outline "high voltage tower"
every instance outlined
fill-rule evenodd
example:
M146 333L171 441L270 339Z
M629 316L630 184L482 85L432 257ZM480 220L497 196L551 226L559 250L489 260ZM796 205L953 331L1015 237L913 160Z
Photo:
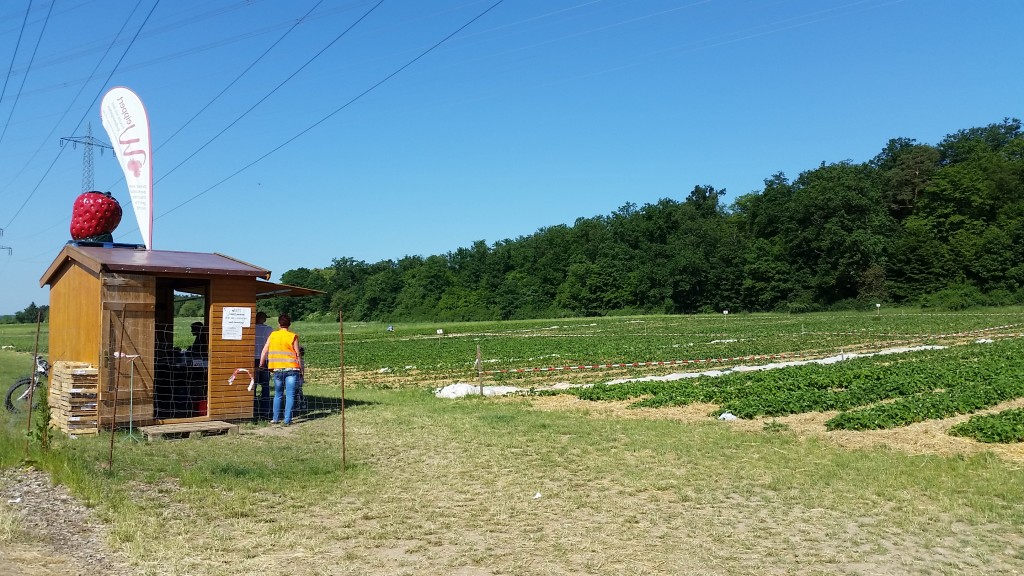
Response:
M12 248L10 247L0 245L0 251L5 251L9 254L7 255L12 255ZM3 235L3 230L4 229L0 228L0 237L4 236Z
M84 145L83 161L82 192L92 191L94 186L93 169L93 146L101 148L101 155L103 149L112 149L112 147L96 139L92 136L91 123L87 124L87 131L85 136L77 136L61 138L60 143L62 147L66 142L71 142L76 148L78 143Z

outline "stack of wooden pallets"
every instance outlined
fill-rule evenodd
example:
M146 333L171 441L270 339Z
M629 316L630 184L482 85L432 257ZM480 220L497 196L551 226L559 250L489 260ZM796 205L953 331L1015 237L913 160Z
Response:
M98 433L98 394L99 390L98 369L86 363L66 361L56 361L51 369L52 375L49 397L51 420L51 426L59 429L70 435Z

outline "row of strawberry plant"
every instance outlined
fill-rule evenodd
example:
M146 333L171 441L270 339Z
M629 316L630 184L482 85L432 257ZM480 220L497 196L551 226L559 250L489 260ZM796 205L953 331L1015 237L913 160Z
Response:
M974 412L1020 396L1024 396L1024 383L1020 379L1024 372L1018 368L1015 372L990 381L961 383L954 388L927 394L921 394L899 399L893 402L845 412L827 421L825 429L865 430L894 428L934 419L940 419Z
M973 438L979 441L990 443L1014 443L1024 441L1024 409L1009 409L995 414L973 416L967 421L952 427L949 431L950 435Z
M862 369L843 369L837 365L833 377L841 380L841 385L830 388L819 387L813 391L777 389L773 390L756 389L740 398L724 402L722 409L744 418L759 416L782 416L798 413L820 411L845 411L828 422L830 429L864 429L901 426L915 422L978 409L1019 395L1012 386L996 385L992 380L1006 373L1019 374L1024 372L1024 359L1010 351L1019 348L1013 341L994 345L978 346L962 346L926 355L927 361L901 362L892 363L891 357L880 356Z
M883 360L878 357L859 357L834 365L810 364L757 372L736 372L715 377L708 376L675 382L643 381L614 384L600 384L568 392L589 400L621 400L651 396L632 405L636 407L655 407L684 405L696 402L715 403L739 416L748 418L760 415L776 416L820 409L830 405L829 397L844 393L852 398L863 397L860 389L874 386L884 375L877 367ZM914 377L920 368L915 361L926 357L936 351L920 351L903 355L894 362L893 357L886 357L885 364L908 365L900 370L909 377L888 381L897 389L875 394L871 398L883 398L919 390L927 384L920 378ZM767 406L772 398L784 399L771 409L757 409L758 405ZM871 399L845 400L848 405L861 405Z
M924 341L921 335L969 331L1013 323L1021 317L1019 310L1009 310L1003 315L938 316L884 311L880 314L849 314L767 315L749 314L567 319L503 322L395 324L392 332L382 323L345 323L345 359L348 366L361 370L401 370L414 365L419 371L463 377L473 372L477 344L481 349L485 369L496 371L538 367L713 359L784 353L831 354L861 346L882 346L901 341ZM307 348L307 362L313 367L330 367L339 365L339 325L335 322L298 322L295 326ZM494 381L516 380L514 375L499 373L492 375Z
M865 429L897 427L924 420L972 412L1024 394L1024 385L1018 384L1024 375L1024 345L1017 339L983 346L973 345L895 356L863 357L828 366L814 364L764 372L734 373L719 377L670 382L638 382L610 385L599 385L571 392L586 400L620 400L650 396L631 405L635 407L656 407L705 402L719 404L718 413L728 411L740 417L777 416L816 411L846 411L828 422L829 429Z

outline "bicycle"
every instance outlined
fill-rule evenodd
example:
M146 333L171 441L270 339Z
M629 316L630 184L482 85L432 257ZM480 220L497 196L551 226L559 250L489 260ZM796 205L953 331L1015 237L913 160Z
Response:
M46 394L45 387L48 381L50 365L42 356L36 356L36 369L32 375L19 378L7 391L5 399L5 408L12 413L23 412L29 408L28 404L30 395L32 399L32 408L37 407L41 401L41 397Z

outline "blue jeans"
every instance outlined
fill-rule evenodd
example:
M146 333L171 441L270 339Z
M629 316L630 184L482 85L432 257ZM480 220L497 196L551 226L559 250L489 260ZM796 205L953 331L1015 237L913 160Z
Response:
M300 373L298 370L274 370L272 374L274 382L274 393L272 421L280 421L281 401L283 396L285 397L284 416L283 422L286 424L291 424L295 396L296 382Z

